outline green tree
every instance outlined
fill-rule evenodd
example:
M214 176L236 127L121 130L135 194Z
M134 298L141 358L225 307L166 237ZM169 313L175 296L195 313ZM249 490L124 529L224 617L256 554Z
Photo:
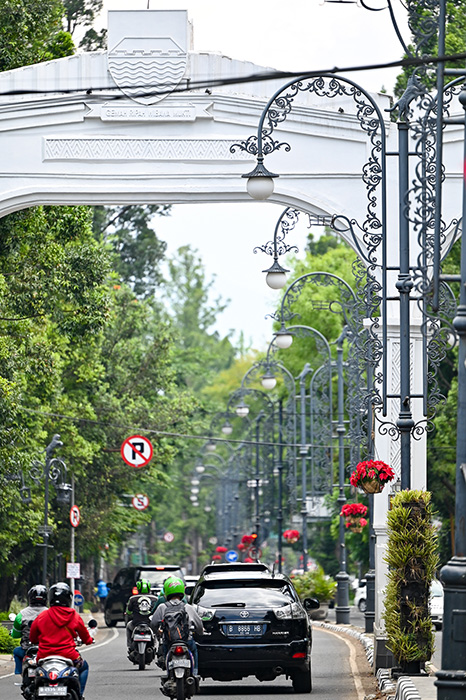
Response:
M140 206L134 205L113 207L105 207L101 206L93 208L93 227L96 238L107 243L114 252L112 264L122 283L130 285L138 298L146 298L153 295L162 281L160 266L165 254L166 244L157 237L153 227L153 219L157 216L165 216L169 214L170 206L148 205Z
M89 27L85 33L79 45L82 48L87 51L94 51L98 49L106 49L106 44L107 30L103 29L98 33L92 26L96 19L97 15L101 12L103 5L103 0L62 0L64 11L64 21L66 29L72 36L78 28L85 27Z
M198 253L187 246L178 249L178 253L168 261L168 277L163 286L167 308L178 336L177 351L177 369L180 382L196 390L208 383L211 376L215 373L230 366L235 354L235 350L229 338L220 338L218 332L210 330L219 316L228 304L218 297L211 301L211 292L216 279L206 280L204 268Z
M0 0L0 11L2 19L0 27L0 70L4 71L74 53L74 47L69 34L62 31L63 6L60 0Z

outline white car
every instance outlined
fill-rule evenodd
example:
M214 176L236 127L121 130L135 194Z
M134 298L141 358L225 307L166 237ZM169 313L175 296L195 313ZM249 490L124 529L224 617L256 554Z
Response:
M437 630L442 629L443 619L444 597L444 592L442 584L438 579L434 579L431 585L430 602L430 613L433 624ZM365 612L367 607L366 596L367 596L365 583L363 579L361 585L356 588L355 595L354 605L358 607L361 612Z

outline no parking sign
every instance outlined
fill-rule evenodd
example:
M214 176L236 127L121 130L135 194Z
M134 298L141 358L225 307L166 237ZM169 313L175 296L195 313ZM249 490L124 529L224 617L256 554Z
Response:
M130 466L134 468L141 468L148 464L153 455L153 450L151 442L146 437L136 435L125 439L121 447L121 455L124 461Z

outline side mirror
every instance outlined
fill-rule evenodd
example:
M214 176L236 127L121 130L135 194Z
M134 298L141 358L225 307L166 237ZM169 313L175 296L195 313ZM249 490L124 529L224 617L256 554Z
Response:
M98 625L98 623L96 619L92 618L87 623L89 628L92 629L96 628Z
M318 599L314 598L305 598L303 602L304 606L306 610L318 609L320 607L320 603Z

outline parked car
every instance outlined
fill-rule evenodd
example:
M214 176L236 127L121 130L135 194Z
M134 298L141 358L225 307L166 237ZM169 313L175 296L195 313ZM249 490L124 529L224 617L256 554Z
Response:
M364 613L367 608L366 596L367 598L366 587L366 579L361 579L355 591L354 605L358 607L360 611Z
M443 624L444 592L442 584L438 579L434 579L431 584L431 588L429 605L432 622L436 629L441 629ZM354 604L358 607L361 612L365 612L367 606L366 603L366 588L365 581L363 578L355 592L355 597Z
M434 579L431 584L430 599L430 613L433 624L437 630L441 630L443 623L444 601L444 591L443 586L438 579Z
M104 611L104 616L105 624L109 627L113 627L120 621L124 621L124 613L128 599L132 595L137 593L136 582L141 578L149 580L151 584L151 592L157 596L162 589L164 580L169 576L174 575L184 579L182 571L177 565L141 565L120 569L116 575L112 583L108 583L109 591L105 602Z
M202 573L190 599L203 620L205 635L197 638L199 661L199 673L202 677L222 681L238 680L252 675L261 681L273 680L283 674L290 678L295 692L306 693L312 690L311 661L312 629L307 610L320 605L316 599L306 599L302 604L288 576L270 571L266 565L258 563L247 564L236 563L207 566Z

